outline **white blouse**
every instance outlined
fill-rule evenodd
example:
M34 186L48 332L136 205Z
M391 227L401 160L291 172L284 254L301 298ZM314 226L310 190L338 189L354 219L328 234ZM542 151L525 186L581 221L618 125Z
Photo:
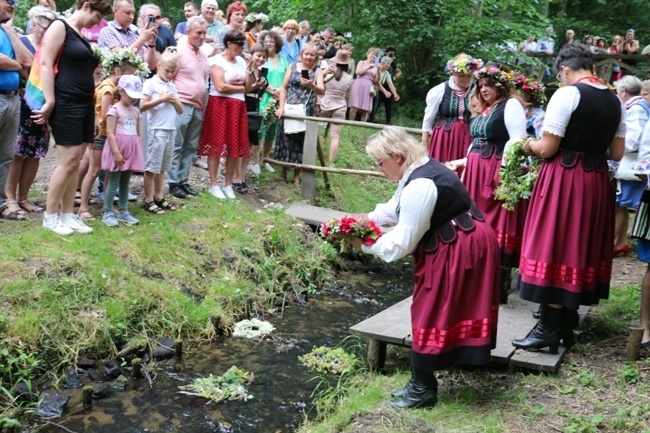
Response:
M376 206L375 210L369 213L368 217L381 226L393 226L393 230L382 235L373 246L362 246L362 250L366 253L375 255L387 262L396 261L412 252L430 227L430 222L437 200L437 188L432 180L424 178L413 179L406 187L404 186L409 177L415 169L429 162L429 156L424 156L408 168L399 182L396 192L388 202ZM399 217L396 212L398 204L400 208Z
M549 133L560 137L564 137L566 129L573 113L577 107L580 101L580 94L578 90L575 86L566 86L559 89L554 93L549 102L547 107L543 130ZM626 129L625 122L626 115L624 106L620 104L621 114L621 119L615 137L625 138ZM598 88L604 88L599 85Z
M644 108L638 104L634 104L643 98L640 96L636 96L625 102L626 112L626 116L625 123L626 127L625 144L625 152L628 153L638 151L641 135L648 120L648 116Z
M429 90L426 97L426 107L422 127L422 132L432 132L434 122L444 95L445 87L445 81ZM457 86L455 82L454 76L451 76L448 81L449 85L452 90L461 91L462 89ZM464 109L469 110L469 106Z
M504 155L512 143L519 141L525 136L527 135L527 120L525 110L523 106L519 100L515 98L511 98L507 100L504 110L504 121L506 129L507 129L509 138L504 147ZM501 160L504 165L506 160Z

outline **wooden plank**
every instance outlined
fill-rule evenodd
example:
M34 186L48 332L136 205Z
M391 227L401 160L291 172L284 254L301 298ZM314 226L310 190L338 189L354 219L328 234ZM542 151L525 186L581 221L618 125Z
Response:
M495 362L508 362L515 350L511 343L512 339L524 338L536 324L537 320L532 317L532 313L538 309L538 304L530 303L519 298L518 293L516 292L510 294L507 305L501 305L499 311L496 348L492 350L492 357Z
M333 218L340 218L350 214L344 212L332 209L324 208L311 205L304 202L292 203L286 210L285 213L289 215L300 219L310 225L318 226L323 222L327 221Z
M387 309L349 328L350 333L357 335L383 341L394 344L405 345L405 339L411 334L410 309L413 297L409 297ZM411 346L409 341L408 346Z
M316 162L317 153L318 123L313 121L306 121L306 130L303 145L303 164L314 166ZM301 182L303 199L311 201L315 196L315 173L313 170L303 169Z

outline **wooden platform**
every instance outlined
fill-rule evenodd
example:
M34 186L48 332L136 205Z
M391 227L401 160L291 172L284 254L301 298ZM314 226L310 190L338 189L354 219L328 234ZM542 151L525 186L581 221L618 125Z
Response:
M499 312L499 317L497 337L497 346L492 352L492 362L508 363L513 366L549 372L556 372L565 353L565 349L561 345L557 355L552 355L545 351L534 352L515 349L511 343L511 339L524 338L529 333L537 322L532 316L532 312L537 311L538 305L521 300L516 292L511 294L507 305L502 305ZM369 339L368 358L375 368L383 368L385 362L386 344L392 344L407 347L411 346L410 306L412 301L412 296L381 312L351 327L349 332ZM579 311L581 323L590 308L582 306Z
M285 212L289 215L293 216L302 220L309 225L317 226L324 222L334 218L340 218L350 214L344 212L331 209L314 206L304 202L297 202L299 203L294 203L287 208Z

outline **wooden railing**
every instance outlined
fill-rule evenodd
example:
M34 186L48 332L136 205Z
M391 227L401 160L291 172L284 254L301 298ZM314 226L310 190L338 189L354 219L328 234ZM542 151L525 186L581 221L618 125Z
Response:
M643 80L650 78L650 55L630 54L605 54L597 53L592 55L594 56L596 72L598 76L608 82L610 82L614 66L619 66L623 70L629 71L629 73L638 77ZM555 82L555 73L551 72L550 77L546 74L547 68L553 69L549 65L553 64L555 57L542 53L527 53L527 57L537 58L542 64L528 65L533 71L532 75L539 81ZM642 68L625 62L638 62L643 64ZM519 65L520 68L525 65Z
M385 177L382 173L375 171L357 170L325 167L326 165L319 138L319 124L322 122L379 130L384 129L390 125L377 124L362 122L315 117L313 116L296 116L284 115L283 118L302 120L306 120L306 128L303 147L303 159L302 164L291 163L270 159L264 160L270 163L284 167L291 168L298 168L302 170L302 178L301 183L302 195L305 200L313 201L315 194L315 178L316 172L322 172L324 177L326 187L329 187L329 181L326 173L348 174ZM410 133L418 135L418 140L422 132L420 129L403 127L398 127ZM317 157L321 165L316 165Z

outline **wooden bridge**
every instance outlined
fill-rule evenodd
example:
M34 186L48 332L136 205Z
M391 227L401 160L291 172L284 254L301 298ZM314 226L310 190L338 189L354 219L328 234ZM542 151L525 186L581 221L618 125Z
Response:
M514 367L520 367L549 372L556 372L565 354L565 348L561 346L557 355L551 355L546 352L531 352L515 349L511 344L511 340L526 337L538 321L532 317L532 312L537 311L538 305L520 299L516 292L510 295L507 305L502 305L499 314L497 338L497 346L492 352L492 362L506 363ZM384 367L387 345L392 344L405 347L411 347L410 307L412 299L410 297L349 328L351 333L368 339L368 360L374 368L379 369ZM286 211L287 214L300 219L307 224L317 227L323 222L333 218L339 218L348 214L344 212L317 207L304 202L292 204ZM583 306L579 311L581 323L590 308Z

